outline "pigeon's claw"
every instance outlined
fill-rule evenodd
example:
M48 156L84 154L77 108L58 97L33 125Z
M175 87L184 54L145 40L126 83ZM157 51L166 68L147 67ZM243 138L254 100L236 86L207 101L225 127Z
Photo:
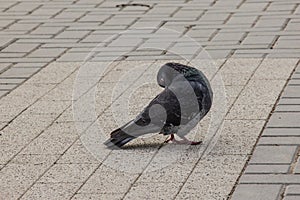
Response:
M181 136L182 140L176 140L173 133L172 135L171 133L171 137L164 142L165 143L169 143L170 141L176 144L180 144L191 145L198 145L202 143L202 141L197 141L199 142L193 141L191 141L186 138L187 137Z
M172 143L175 139L174 134L171 134L170 138L165 141L164 143L169 143L171 141Z

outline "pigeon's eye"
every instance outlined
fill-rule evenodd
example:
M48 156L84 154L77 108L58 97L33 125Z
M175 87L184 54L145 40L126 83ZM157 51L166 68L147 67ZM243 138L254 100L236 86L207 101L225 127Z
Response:
M162 79L161 77L160 82L163 83L164 81L163 77Z

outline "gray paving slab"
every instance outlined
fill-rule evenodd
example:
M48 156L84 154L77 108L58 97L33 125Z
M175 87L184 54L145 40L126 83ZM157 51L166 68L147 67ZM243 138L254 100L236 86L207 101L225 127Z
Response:
M238 185L234 194L231 199L236 200L241 200L239 199L248 200L256 199L259 200L273 200L278 198L279 197L282 186L282 185L269 185L249 184L244 184L242 185Z
M250 161L251 164L268 164L266 163L275 164L290 164L293 160L294 156L296 152L297 147L295 146L257 146ZM277 153L274 155L273 151Z

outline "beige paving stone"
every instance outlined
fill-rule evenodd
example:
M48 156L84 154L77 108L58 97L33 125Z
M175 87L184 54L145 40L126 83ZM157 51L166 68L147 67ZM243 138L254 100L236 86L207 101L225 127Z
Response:
M251 152L252 148L256 141L265 122L264 120L225 120L222 131L220 135L214 148L211 153L212 154L224 155L225 154L232 154L236 155L237 154L246 155Z
M7 122L0 122L0 130L4 128L7 124Z
M109 166L101 165L91 177L83 186L79 191L78 193L100 193L104 194L111 193L113 190L113 193L122 193L124 194L131 186L131 185L138 176L138 174L130 174L115 170L110 168Z
M238 59L230 58L232 59L227 59L226 63L222 66L221 71L224 73L253 73L254 71L258 66L261 61L261 59L249 58L251 59L236 58Z
M264 80L252 79L242 92L238 99L236 103L239 104L273 104L275 103L278 96L283 88L286 81L284 80Z
M25 83L22 87L23 88L17 88L10 93L2 99L1 98L1 102L3 102L7 103L11 102L12 106L16 104L20 106L28 106L44 95L56 86L52 84L29 84Z
M148 183L138 183L134 184L126 195L124 199L128 200L129 199L173 199L182 184L183 183L178 183L174 182L170 183L160 183L156 182L152 183L150 182L146 182Z
M37 158L31 155L28 157L20 159L16 157L15 163L9 164L3 168L0 172L2 182L0 186L1 189L0 193L1 197L4 197L8 199L15 199L19 197L39 178L51 164L55 160L47 155L46 162L40 162L41 157Z
M82 143L80 140L77 140L62 156L57 162L57 163L62 164L62 163L79 164L98 164L100 161L97 160L88 150Z
M54 164L38 181L38 183L83 183L93 172L96 169L97 165L93 164Z
M181 190L176 198L177 199L226 199L229 193L240 173L247 159L247 155L224 155L218 156L214 155L210 155L200 161ZM200 184L205 183L207 184Z
M73 196L72 200L93 200L104 199L117 200L121 200L124 195L123 193L78 193Z
M247 82L251 76L251 73L222 73L222 75L221 75L225 85L227 86L238 85L242 85L242 86L247 84Z
M44 131L41 135L30 143L22 152L28 154L61 154L74 143L79 136L76 131L72 132L72 130L68 129L62 129L63 126L52 126L48 129Z
M29 107L27 111L30 113L37 114L49 114L56 113L60 114L61 113L70 106L71 106L71 102L69 101L46 101L40 100Z
M82 184L78 183L36 183L23 195L21 199L23 200L27 199L30 200L49 199L58 200L71 198L76 191L80 186Z
M18 152L23 148L47 127L52 122L51 119L47 118L42 119L39 117L34 120L34 116L25 116L25 117L21 115L21 116L17 118L11 123L1 131L1 141L0 139L2 151L0 151L1 156L0 159L0 163L6 163Z
M272 110L273 105L263 104L254 105L242 104L235 104L231 109L226 117L226 119L258 119L265 120L268 118L269 114Z
M49 63L48 67L42 69L39 73L35 75L28 81L26 82L31 84L34 83L34 84L39 83L45 83L43 84L49 83L53 84L54 83L59 83L62 81L75 71L76 69L77 68L81 66L81 63L77 62L62 63L56 62L54 62L50 64Z
M298 61L298 59L264 59L264 60L258 69L253 77L255 79L269 79L267 80L278 79L287 80L289 77L292 71L295 67Z

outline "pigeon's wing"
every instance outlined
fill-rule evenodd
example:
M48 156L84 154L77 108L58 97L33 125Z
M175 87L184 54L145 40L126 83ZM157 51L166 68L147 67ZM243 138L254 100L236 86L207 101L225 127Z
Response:
M111 137L104 144L111 148L116 147L120 147L124 145L133 139L142 135L150 133L161 132L162 128L167 125L171 124L174 126L180 125L180 106L178 101L176 97L172 91L166 88L166 89L156 96L142 112L133 120L132 120L123 126L115 130L111 133Z
M162 128L163 125L167 124L171 124L175 126L181 125L180 124L180 115L181 117L180 109L180 105L178 100L176 96L170 89L167 88L164 90L152 100L146 108L139 114L135 120L136 124L143 126L144 125L153 124Z

